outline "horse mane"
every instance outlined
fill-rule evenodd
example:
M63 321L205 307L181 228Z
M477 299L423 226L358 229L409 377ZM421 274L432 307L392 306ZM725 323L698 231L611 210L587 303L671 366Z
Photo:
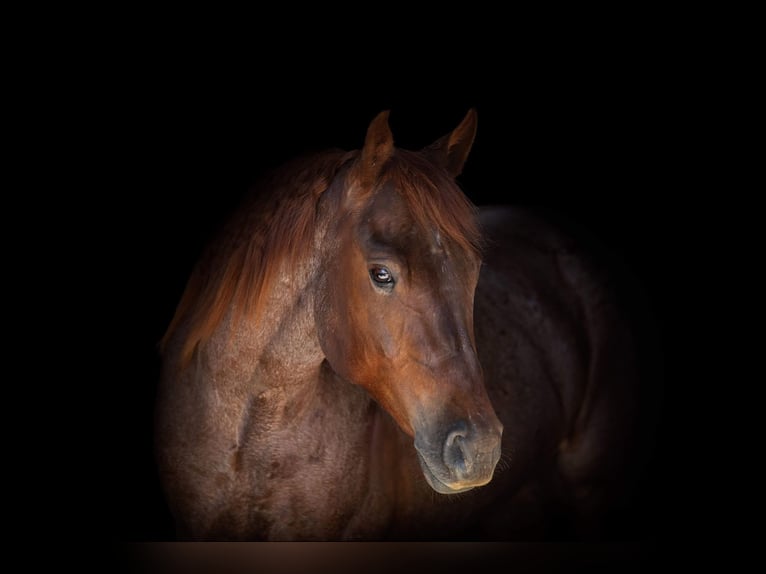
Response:
M165 353L169 342L185 322L180 361L182 366L189 364L198 347L208 341L229 312L233 323L246 319L256 320L283 264L296 265L311 248L318 200L331 184L339 169L359 153L332 150L294 160L273 172L255 187L216 240L204 251L189 280L169 326L160 343L160 352ZM407 203L417 225L433 226L463 249L481 253L481 238L475 208L445 171L427 159L422 153L396 149L379 176L378 186L389 180Z
M312 245L312 235L317 201L323 192L328 188L340 167L356 153L330 150L293 160L270 173L253 188L216 240L204 251L189 280L167 330L160 342L160 352L165 353L169 342L182 324L186 324L180 359L182 365L188 364L198 346L206 343L231 309L233 321L257 317L275 280L282 262L293 263L301 259Z

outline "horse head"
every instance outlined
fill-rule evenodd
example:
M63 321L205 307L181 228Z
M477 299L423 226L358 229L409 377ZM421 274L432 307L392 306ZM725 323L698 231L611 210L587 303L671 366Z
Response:
M329 365L339 376L366 389L408 435L412 437L427 484L444 495L463 491L489 483L500 456L502 428L487 395L475 345L473 325L473 299L480 272L480 236L474 208L454 181L462 169L476 132L476 114L472 109L456 129L419 152L395 148L388 122L388 112L382 112L370 124L363 148L325 195L320 205L327 228L323 235L324 251L314 311L320 345Z

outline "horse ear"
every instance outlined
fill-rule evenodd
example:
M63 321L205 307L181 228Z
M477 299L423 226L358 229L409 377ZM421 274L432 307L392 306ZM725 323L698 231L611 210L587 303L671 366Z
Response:
M458 127L422 150L425 155L435 163L443 167L454 177L461 173L475 138L477 127L477 115L476 110L472 108L468 112Z
M393 153L394 147L393 136L388 123L389 111L387 110L381 112L373 119L368 128L363 149L361 151L361 157L360 164L362 181L367 185L371 185L379 173L383 166Z

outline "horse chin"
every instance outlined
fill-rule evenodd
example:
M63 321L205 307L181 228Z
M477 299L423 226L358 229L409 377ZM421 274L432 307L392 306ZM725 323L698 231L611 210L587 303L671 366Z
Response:
M427 482L432 489L441 494L456 494L465 492L474 489L477 485L463 486L457 485L454 487L447 484L438 479L432 471L420 453L418 453L418 458L422 471Z

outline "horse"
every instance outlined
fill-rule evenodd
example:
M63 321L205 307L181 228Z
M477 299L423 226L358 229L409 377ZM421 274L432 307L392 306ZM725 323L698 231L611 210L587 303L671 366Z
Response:
M628 483L638 426L638 384L634 344L606 275L568 234L529 210L500 206L476 208L457 183L477 134L477 113L472 108L454 130L418 151L395 147L386 110L371 120L360 151L327 150L294 160L264 177L200 256L160 345L162 366L156 401L155 452L159 476L181 540L544 540L562 524L577 537L596 536Z

